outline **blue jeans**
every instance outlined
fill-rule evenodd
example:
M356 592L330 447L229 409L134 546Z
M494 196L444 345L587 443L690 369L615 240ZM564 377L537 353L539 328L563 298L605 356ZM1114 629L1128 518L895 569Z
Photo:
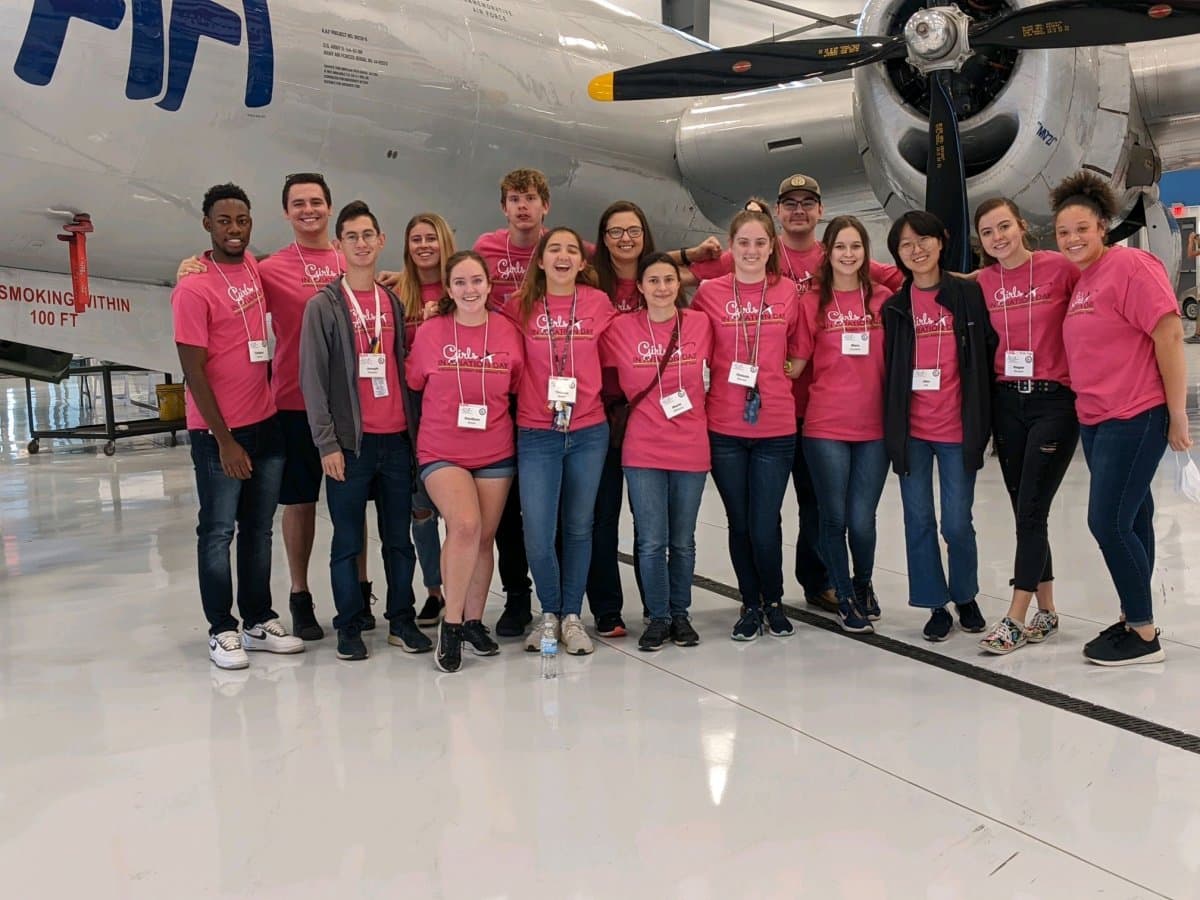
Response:
M562 616L580 613L590 565L594 508L597 490L608 448L609 426L605 423L565 433L550 430L518 428L518 473L526 555L542 611ZM561 502L562 557L561 568L555 548Z
M964 470L962 444L931 442L909 437L909 474L900 476L909 582L909 606L936 610L951 601L959 605L973 601L978 591L978 556L972 513L976 472ZM942 562L933 494L933 461L937 459L941 513L941 533L947 544L950 576L948 586Z
M704 472L683 472L633 467L624 470L629 492L630 505L636 526L635 540L637 563L646 597L646 606L652 619L665 620L678 615L686 615L690 607L695 561L695 529L706 477Z
M410 441L406 433L389 434L363 434L359 454L344 450L345 480L340 482L326 477L326 496L333 527L330 558L331 585L337 613L332 624L336 630L353 630L363 609L356 559L364 545L364 518L372 485L387 585L386 618L394 625L402 620L415 620L412 582L416 560L409 534L412 497L412 455Z
M412 498L413 516L411 527L411 532L422 574L424 586L428 589L439 588L442 583L442 575L440 565L441 546L437 512L424 487L419 481L419 488ZM429 510L433 513L424 519L415 518L419 510Z
M799 527L796 546L794 573L807 598L820 595L831 586L831 579L825 563L820 556L820 523L818 497L805 453L805 444L802 438L804 419L797 419L797 433L792 470L792 480L799 512Z
M229 547L237 530L237 605L245 629L277 617L272 608L270 589L273 521L285 462L283 435L274 416L257 424L231 430L234 438L249 455L252 465L251 478L244 480L227 477L221 466L218 442L207 430L190 430L191 454L195 471L199 509L197 536L199 592L211 635L238 629L238 621L232 616L233 588Z
M1095 425L1081 425L1081 436L1085 457L1091 473L1088 514L1088 528L1098 543L1115 586L1126 621L1131 627L1153 624L1151 584L1155 550L1151 482L1166 448L1168 419L1166 405L1161 405L1126 420L1108 420Z
M854 587L864 588L871 583L876 549L876 512L887 476L888 460L883 440L857 442L805 437L803 441L805 455L812 473L820 511L820 553L827 566L839 599L854 600ZM854 575L850 573L850 557L853 561ZM847 552L847 534L849 538L849 556Z
M751 608L780 603L783 597L781 508L794 460L796 435L768 438L743 438L709 432L712 474L727 514L729 550L743 604Z

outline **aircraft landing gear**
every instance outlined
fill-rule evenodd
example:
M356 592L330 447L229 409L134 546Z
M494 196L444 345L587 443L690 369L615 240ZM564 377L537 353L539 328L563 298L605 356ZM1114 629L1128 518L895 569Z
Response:
M104 455L110 457L114 455L116 447L115 441L109 440L104 444L103 449Z
M30 455L36 455L40 449L40 444L38 439L32 439L27 446L27 450Z

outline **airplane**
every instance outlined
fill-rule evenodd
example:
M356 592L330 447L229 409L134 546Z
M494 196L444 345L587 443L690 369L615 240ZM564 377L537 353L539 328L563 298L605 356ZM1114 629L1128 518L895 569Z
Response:
M660 246L688 245L717 230L748 198L800 170L820 180L826 210L878 216L923 204L930 81L901 59L860 66L851 77L805 78L699 100L674 98L599 104L588 97L589 81L607 72L715 49L606 0L375 0L370 5L295 0L0 0L9 27L0 36L0 119L5 137L0 195L0 339L177 373L168 290L179 259L207 246L198 205L208 186L231 179L246 188L254 204L253 252L264 254L291 241L277 201L285 173L320 170L332 185L335 205L366 198L393 234L418 210L436 209L457 225L460 245L500 223L498 179L517 166L540 167L552 183L551 221L589 227L612 199L633 198L647 211ZM1147 44L1044 50L966 50L951 79L970 201L996 195L1013 196L1035 223L1047 221L1046 191L1060 178L1084 166L1109 176L1131 210L1140 205L1148 225L1140 235L1173 272L1178 267L1179 242L1155 186L1160 173L1200 161L1200 117L1195 116L1200 38L1182 37ZM862 5L833 1L821 13L859 13L858 35L902 35L922 0L870 0ZM86 249L92 302L77 311L67 250L57 238L81 213L91 217ZM961 0L966 16L979 20L1034 5L1028 0ZM831 27L833 53L847 55L859 36ZM1181 0L1164 11L1191 10L1197 0Z

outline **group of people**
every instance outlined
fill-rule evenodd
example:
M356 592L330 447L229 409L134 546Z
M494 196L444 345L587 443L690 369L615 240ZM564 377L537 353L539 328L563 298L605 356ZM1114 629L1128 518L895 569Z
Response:
M538 652L547 638L576 655L594 651L581 617L585 593L602 637L626 635L616 533L625 488L632 511L645 652L700 642L689 616L698 510L709 471L724 505L741 606L730 636L739 642L794 633L783 607L782 501L791 478L801 512L795 571L808 603L834 613L847 632L870 632L883 613L872 583L877 509L890 465L900 478L911 606L929 609L925 638L947 640L956 622L997 655L1045 640L1059 630L1046 519L1080 438L1091 474L1088 520L1120 597L1121 618L1083 648L1090 662L1115 665L1162 660L1150 593L1154 545L1150 483L1165 448L1188 448L1182 330L1173 290L1154 256L1105 242L1117 201L1107 183L1087 172L1067 179L1052 192L1058 253L1030 250L1027 225L1012 200L981 203L974 218L984 266L967 276L944 271L945 227L931 212L910 211L894 222L887 239L894 267L872 261L867 230L854 216L836 216L817 237L824 211L819 182L799 173L780 183L775 204L753 198L731 221L727 249L714 238L670 252L657 250L644 212L631 201L614 202L600 217L594 246L571 227L546 227L551 192L542 172L519 168L499 184L506 225L459 252L446 220L432 212L414 216L405 228L402 272L380 271L386 235L367 204L355 200L337 213L331 242L332 193L318 173L290 175L281 196L296 241L258 263L248 253L251 202L235 184L217 185L206 194L202 211L213 249L182 263L172 300L199 499L198 561L211 660L221 668L245 667L248 649L291 654L323 636L306 578L322 481L333 526L330 567L339 659L367 659L362 633L375 627L364 551L368 503L374 499L384 562L388 643L412 653L432 651L438 670L458 671L465 647L483 657L500 651L483 619L496 548L506 603L495 630ZM1014 510L1016 542L1012 601L990 629L978 605L977 549L972 517L974 485L992 440ZM269 586L272 521L280 502L291 580L292 633L273 611ZM418 556L429 595L418 613L412 586ZM238 546L237 627L229 549L236 530ZM940 524L932 495L935 460L940 490ZM939 529L948 549L949 578L943 566ZM533 621L531 586L542 614Z

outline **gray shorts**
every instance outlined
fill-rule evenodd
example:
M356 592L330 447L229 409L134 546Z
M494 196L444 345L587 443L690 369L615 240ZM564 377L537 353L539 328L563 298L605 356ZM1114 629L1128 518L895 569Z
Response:
M509 457L502 460L471 469L449 461L437 460L428 463L420 467L420 477L423 482L431 474L443 468L454 467L465 469L476 479L486 479L510 478L515 476L517 470L515 457Z

